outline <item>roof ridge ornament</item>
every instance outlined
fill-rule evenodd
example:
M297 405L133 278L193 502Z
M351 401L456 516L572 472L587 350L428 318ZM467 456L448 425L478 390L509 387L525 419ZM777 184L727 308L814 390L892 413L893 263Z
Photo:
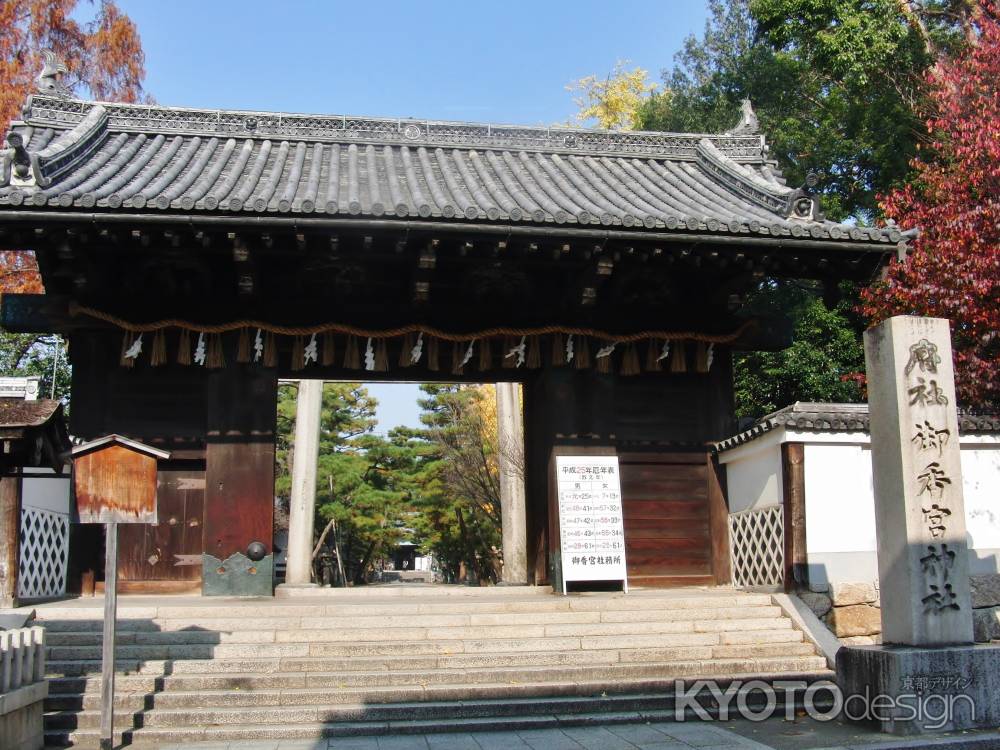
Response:
M70 71L65 63L50 49L42 50L43 67L36 79L36 92L61 98L72 98L72 94L69 88L63 82L63 77Z
M724 133L728 135L750 135L759 133L759 122L754 110L750 99L744 99L741 103L741 116L738 124Z
M825 221L825 215L821 212L818 199L812 191L819 183L821 177L818 173L809 171L802 186L794 190L788 195L786 207L786 218L820 222Z
M20 180L29 180L31 173L31 162L30 155L25 147L24 140L22 134L12 130L6 137L6 142L13 153L11 159L14 176Z

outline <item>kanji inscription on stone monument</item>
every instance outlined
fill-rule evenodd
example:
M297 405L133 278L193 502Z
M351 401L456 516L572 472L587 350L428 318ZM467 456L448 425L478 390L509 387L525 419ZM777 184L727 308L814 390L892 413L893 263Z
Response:
M922 646L969 643L973 640L964 508L949 324L947 320L904 316L891 318L865 333L880 583L882 599L883 642Z

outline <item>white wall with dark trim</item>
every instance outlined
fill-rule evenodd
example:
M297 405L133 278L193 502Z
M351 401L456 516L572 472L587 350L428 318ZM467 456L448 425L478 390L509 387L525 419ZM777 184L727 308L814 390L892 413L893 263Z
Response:
M810 585L821 585L839 582L877 581L874 503L869 435L865 432L800 431L778 426L718 455L721 464L725 466L730 513L760 509L783 504L781 444L796 441L804 445L805 506L807 559ZM1000 574L1000 434L965 434L961 436L963 483L970 554L970 572L975 575Z

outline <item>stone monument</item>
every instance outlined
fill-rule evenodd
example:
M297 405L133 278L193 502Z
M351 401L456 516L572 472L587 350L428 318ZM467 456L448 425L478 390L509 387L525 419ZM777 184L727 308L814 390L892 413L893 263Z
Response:
M958 423L949 324L945 319L896 316L867 331L864 335L869 404L883 645L841 648L837 656L837 672L848 718L859 718L879 724L883 731L908 734L1000 725L1000 648L974 645Z

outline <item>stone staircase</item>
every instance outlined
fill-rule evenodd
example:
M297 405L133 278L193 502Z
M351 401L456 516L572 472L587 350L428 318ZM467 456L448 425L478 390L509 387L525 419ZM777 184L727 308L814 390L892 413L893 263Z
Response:
M115 724L124 741L140 746L193 741L310 738L339 735L530 728L579 723L673 718L673 680L697 678L829 679L826 661L767 594L742 593L726 588L553 596L548 589L432 587L420 591L409 585L394 590L332 591L293 599L239 600L122 596L119 606ZM100 715L101 599L42 605L37 614L47 631L49 687L45 723L47 744L97 747Z

